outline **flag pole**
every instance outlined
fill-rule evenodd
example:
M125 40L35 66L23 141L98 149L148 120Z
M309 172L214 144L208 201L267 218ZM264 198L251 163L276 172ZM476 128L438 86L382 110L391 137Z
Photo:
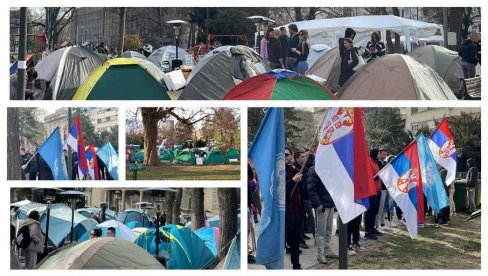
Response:
M314 133L312 137L311 146L309 150L306 155L305 160L299 172L301 174L303 174L303 172L310 155L310 153L317 140L315 140L317 135L318 135L319 127L317 126L314 131ZM295 183L295 184L290 193L290 197L293 195L297 187L298 183Z
M73 170L72 165L72 151L70 146L67 146L68 150L68 162L69 166L66 166L72 169L68 170L68 176L69 180L72 180L72 174ZM69 134L72 118L72 112L71 107L68 107L68 136ZM65 141L64 141L65 143L67 142ZM67 140L67 137L66 138Z

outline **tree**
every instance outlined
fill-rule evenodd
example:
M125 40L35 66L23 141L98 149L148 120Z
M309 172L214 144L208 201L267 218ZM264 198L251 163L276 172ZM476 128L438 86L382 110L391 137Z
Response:
M44 28L45 34L46 35L48 44L50 49L55 49L54 45L58 43L58 38L62 32L68 25L71 21L75 13L75 7L44 7L44 14L42 14L38 17L33 19L31 25L34 27L38 26Z
M191 216L191 222L192 231L194 231L203 227L205 227L205 221L204 200L204 189L202 188L192 188L192 196L191 207L192 211Z
M115 125L110 131L106 130L104 130L97 135L94 142L96 146L100 146L104 145L107 141L110 141L114 148L118 150L118 125Z
M460 115L447 118L448 123L456 146L456 148L462 148L463 153L462 157L458 161L458 171L466 171L467 169L464 160L467 160L467 158L473 158L475 161L478 168L480 168L481 162L481 121L479 117L476 117L464 112L463 111Z
M405 121L401 116L399 108L367 108L365 114L365 119L366 139L369 149L382 147L386 148L388 152L396 154L403 150L411 141L409 136L404 129Z
M25 147L29 144L33 144L38 147L44 140L46 138L44 132L44 125L39 118L45 114L43 109L35 108L24 107L18 109L18 116L17 120L19 124L19 136Z
M8 131L7 136L7 158L8 162L7 171L7 180L21 180L21 167L19 155L20 144L19 137L19 108L7 108L7 127Z
M219 232L220 236L219 253L219 259L223 259L227 254L230 244L237 232L237 226L238 204L239 201L236 188L218 188L217 192L218 196L220 220L220 225Z
M73 118L75 118L78 114L80 117L80 121L81 127L83 134L83 138L85 146L89 146L92 143L96 144L100 139L98 135L95 130L95 128L88 115L88 110L85 108L74 108L73 111ZM117 139L115 140L118 140L118 135L117 133Z
M239 121L238 110L224 107L214 108L214 114L211 119L213 127L214 135L214 139L220 143L221 150L225 151L228 148L234 146L233 139L235 137L235 133L239 131Z
M178 191L177 192L175 196L172 219L170 222L173 224L179 224L180 222L179 217L180 219L181 211L181 204L183 193L183 188L177 188Z

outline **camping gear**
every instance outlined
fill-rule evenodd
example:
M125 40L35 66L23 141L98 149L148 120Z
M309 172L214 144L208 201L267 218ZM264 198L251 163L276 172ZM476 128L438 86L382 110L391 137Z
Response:
M37 269L164 269L164 267L152 256L143 250L138 246L125 240L116 238L96 238L87 241L66 246L52 252L37 265Z
M240 230L239 230L233 240L225 257L224 262L223 269L240 269L240 254L241 250L240 243Z
M84 234L78 241L79 242L89 240L90 231L96 228L101 229L102 233L101 237L107 237L107 230L110 226L115 228L115 237L125 239L123 240L132 241L135 237L135 235L130 228L122 223L122 222L114 220L109 220L104 222L103 222L96 225L91 229Z
M391 54L374 60L363 67L353 75L349 79L337 93L340 100L445 100L456 100L456 97L444 81L433 69L409 56L400 54Z
M79 87L88 77L93 70L107 61L107 57L90 51L82 47L66 47L53 52L40 61L35 67L35 69L38 73L38 79L46 80L49 84L47 94L52 95L51 99L60 100L71 100Z
M158 67L151 62L142 54L138 52L132 51L127 51L122 54L122 57L132 58L142 64L144 68L145 68L161 83L163 82L164 72Z
M229 160L228 159L221 150L213 150L207 154L204 160L204 165L224 164L230 164Z
M138 227L148 227L152 222L148 215L144 213L144 211L143 210L135 209L127 209L123 211L122 211L118 217L117 220L123 223L128 226L132 229Z
M263 63L263 59L252 49L245 46L240 45L236 46L226 46L220 47L206 54L193 69L187 80L186 86L180 96L178 100L221 100L225 93L229 90L242 81L259 74L268 71L269 67Z
M176 50L175 46L164 46L157 49L153 51L153 52L147 59L155 65L164 72L169 72L172 68L172 61L176 59ZM189 66L193 66L195 63L192 56L184 49L178 47L178 59L182 60L183 64Z
M80 208L75 211L81 214L87 218L91 218L92 214L94 214L97 216L99 215L101 208L95 207L91 207L87 208ZM116 214L115 211L108 209L106 209L105 212L106 217L111 220L116 218Z
M334 47L323 55L312 65L306 73L308 75L314 75L326 80L325 86L329 88L334 92L338 91L340 88L338 82L339 82L341 63L341 59L339 53L339 47Z
M232 148L228 148L226 154L226 156L229 160L234 159L240 160L240 155L238 151L236 150L238 149Z
M136 244L145 250L152 255L156 255L156 228L151 228L153 229L148 229L142 230L136 235L132 242ZM169 246L169 239L164 235L161 226L159 229L160 232L159 235L160 240L158 248L158 255L163 255L168 250Z
M161 155L159 157L160 161L173 161L175 158L174 154L169 150L163 150L163 152L159 154Z
M196 157L194 153L190 151L180 151L175 157L175 162L179 163L186 164L196 165Z
M253 77L239 84L226 93L223 99L226 100L332 100L336 98L327 87L324 86L305 76L302 76L295 72L284 70L275 70L264 74Z
M194 233L204 242L206 246L210 249L214 256L218 256L218 251L220 240L219 228L217 227L202 227L204 228L197 229Z
M132 58L115 58L106 62L94 70L80 86L73 97L74 100L171 100L165 89L161 84L157 77L151 74L149 70L141 63Z

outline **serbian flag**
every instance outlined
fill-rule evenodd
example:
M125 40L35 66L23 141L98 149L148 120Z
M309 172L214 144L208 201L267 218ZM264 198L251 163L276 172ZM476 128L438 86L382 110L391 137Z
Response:
M68 134L67 136L67 132L66 129L63 129L63 152L64 150L68 151L67 138Z
M448 186L454 182L456 173L456 167L457 157L455 144L446 119L444 118L432 135L428 140L429 147L436 162L447 170L446 183Z
M79 178L82 179L87 172L88 174L88 166L83 139L79 115L75 119L72 127L66 141L71 148L77 152L78 158L78 166Z
M421 166L418 151L418 142L414 140L390 163L385 166L377 175L381 178L393 199L404 214L408 230L413 240L417 237L417 222L424 223L424 201L422 185L422 181Z
M286 176L285 169L285 142L284 119L284 108L269 108L262 122L249 151L249 156L255 168L259 184L262 201L262 207L261 218L258 235L256 255L256 264L260 264L265 265L267 269L284 269L285 221L285 189L285 180Z
M95 180L99 180L99 173L97 161L97 157L95 149L93 142L88 148L86 151L86 155L88 163L88 168L89 168L88 172L92 179Z
M369 196L376 194L373 178L373 173L369 164L369 157L366 146L363 123L363 108L335 108L328 108L319 126L319 142L316 153L315 162L315 170L331 196L339 213L341 220L346 223L357 217L369 208Z

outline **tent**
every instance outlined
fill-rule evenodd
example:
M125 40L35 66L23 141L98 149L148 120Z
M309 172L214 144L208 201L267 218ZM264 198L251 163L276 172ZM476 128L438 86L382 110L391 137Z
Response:
M108 61L94 70L80 86L73 97L76 100L171 100L165 89L161 84L157 77L151 74L146 66L132 58L116 58Z
M172 152L175 157L176 159L176 157L181 151L181 149L176 149L172 150Z
M233 148L228 148L226 153L226 157L229 159L235 159L240 160L240 155L237 149Z
M213 151L209 152L205 158L204 163L205 165L222 164L230 164L229 160L228 159L221 150L211 150Z
M269 70L268 66L263 64L262 58L252 49L245 46L239 45L237 46L228 46L220 47L206 54L194 68L187 80L186 86L180 96L178 100L217 100L222 99L226 92L240 82L249 78L265 72Z
M143 162L144 158L144 150L141 150L136 153L137 154L132 155L131 160L129 161L134 162Z
M391 54L377 59L364 66L351 77L337 93L338 98L346 100L363 100L367 99L372 100L456 100L456 97L444 81L433 69L409 56L400 54Z
M89 235L91 230L95 228L101 229L102 233L102 237L107 237L107 231L109 227L114 227L115 229L115 237L125 239L123 240L132 241L135 237L135 235L130 228L123 224L122 222L114 220L109 220L104 222L96 225L91 229L84 234L78 241L79 242L89 240Z
M67 246L61 248L52 252L47 256L37 265L37 269L165 269L155 258L133 243L117 238L96 238L88 241Z
M307 61L309 65L309 68L311 68L315 63L318 59L330 50L331 50L331 47L327 45L323 44L312 44L310 48L308 58L307 56Z
M226 256L224 260L223 269L240 269L240 251L241 253L240 246L240 230L239 230L236 235L234 239L233 239Z
M126 225L127 225L132 222L136 223L131 225L132 227L129 228L142 227L147 227L152 223L151 220L148 215L144 213L144 211L137 209L127 209L123 211L122 211L118 217L117 220L121 222Z
M171 71L171 62L176 59L176 50L175 46L164 46L160 48L153 51L153 52L147 59L165 73ZM182 60L184 65L193 66L195 63L192 56L184 49L178 47L178 59ZM191 58L187 63L186 60L187 56L191 56Z
M169 241L168 251L167 252L168 260L166 266L167 269L201 269L210 268L216 260L216 257L200 238L194 233L190 229L175 225L166 225L162 227L163 233Z
M136 244L151 254L156 256L156 228L148 229L142 231L136 235L132 242ZM160 236L160 242L158 247L159 255L163 255L167 251L169 247L169 240L163 232L161 226L159 229L160 233L159 238Z
M334 47L326 53L319 58L309 69L306 73L308 75L314 75L326 80L325 85L329 88L334 92L338 91L340 88L338 82L339 82L341 63L341 59L339 53L339 47Z
M381 37L385 38L387 29L401 35L405 35L406 39L405 46L409 52L411 49L411 43L416 43L420 38L424 38L433 35L440 30L442 36L443 34L443 27L439 24L430 23L409 19L391 15L367 15L365 16L360 16L336 18L331 18L294 22L297 26L299 30L306 29L309 33L312 44L325 44L334 47L338 46L338 39L344 36L345 29L348 27L353 28L357 33L354 42L355 46L365 46L370 39L372 31L381 31Z
M196 165L196 157L194 153L189 151L181 151L175 156L175 160L177 163L181 163L188 164Z
M91 218L92 214L98 215L99 214L101 209L97 207L91 207L87 208L80 208L75 211L77 212L88 218ZM116 217L116 215L115 211L108 209L106 209L105 214L108 219L115 219Z
M460 79L464 78L463 71L461 63L461 58L457 52L450 50L441 46L433 45L428 45L419 47L408 53L409 56L413 57L434 69L438 74L446 83L451 89L452 93L458 93Z
M159 158L161 162L162 161L173 161L175 158L174 154L169 150L163 150L160 154Z
M132 58L138 62L145 68L161 83L162 83L164 76L164 72L150 61L142 54L138 52L134 51L127 51L122 54L122 57Z
M210 249L214 256L218 256L218 250L220 241L219 228L217 227L202 227L204 228L197 229L194 233L203 241L204 241L205 245Z
M304 76L302 76L295 72L283 70L275 70L264 74L253 77L239 84L226 93L223 99L226 100L332 100L337 98L330 91L328 88L309 78Z
M35 68L38 73L38 79L42 79L49 82L48 95L52 95L52 99L61 100L71 100L79 87L87 78L92 71L99 66L107 61L107 57L90 51L82 47L66 47L55 51L40 61L35 67Z

